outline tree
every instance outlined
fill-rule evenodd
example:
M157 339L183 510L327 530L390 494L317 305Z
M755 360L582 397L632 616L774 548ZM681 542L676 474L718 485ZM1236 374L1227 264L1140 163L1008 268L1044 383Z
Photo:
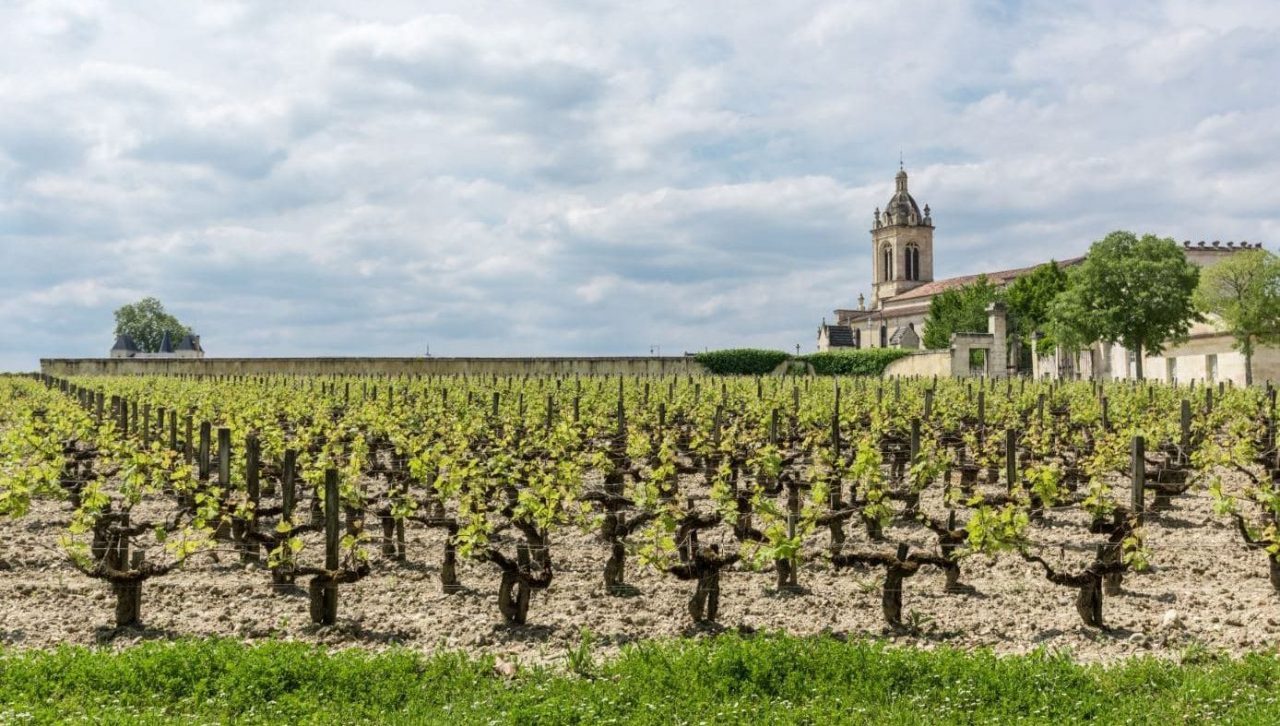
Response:
M1055 298L1050 315L1059 338L1073 345L1099 342L1118 343L1135 355L1136 378L1143 379L1143 355L1161 352L1167 344L1186 341L1192 322L1202 319L1192 300L1199 278L1199 269L1187 260L1180 246L1171 239L1147 235L1140 238L1128 231L1115 231L1093 244L1085 260L1069 272L1068 289Z
M951 334L967 332L986 332L988 327L987 305L1001 298L999 289L984 275L980 275L970 284L944 291L933 297L924 325L923 345L931 349L949 348Z
M164 335L167 331L175 346L184 336L193 334L192 328L182 324L177 318L165 311L161 302L156 297L146 297L138 302L124 305L115 311L115 336L128 335L142 352L158 352Z
M1252 359L1256 344L1280 342L1280 258L1267 250L1255 249L1229 255L1226 259L1203 270L1195 296L1196 305L1203 312L1217 316L1236 342L1235 347L1245 355L1246 384L1252 384Z
M1054 260L1037 267L1029 273L1017 278L1006 286L1004 294L1009 316L1009 333L1026 346L1030 346L1032 335L1038 331L1047 334L1050 321L1050 310L1055 298L1068 287L1068 275ZM1054 344L1051 335L1041 342L1042 349L1051 349Z

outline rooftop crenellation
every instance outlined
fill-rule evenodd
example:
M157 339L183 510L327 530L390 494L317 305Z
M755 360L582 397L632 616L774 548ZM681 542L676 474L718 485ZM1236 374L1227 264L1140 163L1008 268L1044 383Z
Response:
M1247 241L1242 241L1238 243L1231 241L1226 242L1224 246L1220 240L1215 240L1208 242L1201 240L1193 244L1192 240L1183 240L1183 247L1187 249L1197 249L1201 248L1208 249L1262 249L1262 243L1251 243Z

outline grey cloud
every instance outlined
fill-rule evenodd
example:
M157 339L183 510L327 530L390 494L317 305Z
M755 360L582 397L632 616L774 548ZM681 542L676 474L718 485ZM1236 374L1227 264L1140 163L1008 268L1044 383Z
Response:
M934 207L939 274L961 274L1072 256L1115 227L1194 238L1275 240L1280 231L1280 161L1275 159L1280 97L1269 72L1280 59L1280 10L1261 0L1234 0L1209 8L1179 0L1124 6L1106 2L810 2L734 5L441 2L431 17L410 1L361 5L334 0L305 7L278 5L184 12L167 3L99 6L81 30L18 5L0 8L0 78L0 280L0 368L32 368L40 355L97 355L110 344L111 309L135 295L155 294L200 330L213 354L418 354L619 353L674 352L726 345L810 346L818 319L867 291L871 210L887 201L901 148L918 198Z
M148 139L130 153L135 159L148 162L203 165L245 180L262 179L288 156L283 148L262 145L262 140L240 133L210 134L184 129Z

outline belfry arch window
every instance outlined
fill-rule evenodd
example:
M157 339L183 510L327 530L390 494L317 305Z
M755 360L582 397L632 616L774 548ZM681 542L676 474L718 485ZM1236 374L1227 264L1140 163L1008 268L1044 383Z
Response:
M919 248L914 244L909 244L905 249L905 278L908 280L919 280L920 271L919 262Z
M882 263L883 281L889 281L893 279L893 251L891 246L886 245L882 250Z

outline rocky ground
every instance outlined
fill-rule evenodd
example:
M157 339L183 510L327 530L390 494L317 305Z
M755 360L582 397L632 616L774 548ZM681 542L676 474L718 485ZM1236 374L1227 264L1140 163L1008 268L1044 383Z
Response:
M66 503L41 502L22 520L0 523L0 638L8 647L45 648L64 643L126 645L142 640L214 635L252 640L272 638L375 648L398 644L426 651L444 649L491 653L522 663L559 661L589 630L598 650L606 653L638 640L716 633L716 628L691 628L685 605L694 585L629 563L628 579L637 592L629 596L607 596L600 578L607 547L591 536L571 530L554 540L555 578L549 589L534 594L527 627L502 626L497 607L498 570L488 563L463 562L458 570L466 592L443 595L438 580L442 536L439 530L409 527L407 563L374 560L374 574L358 583L340 586L339 624L326 628L310 624L305 587L273 587L265 570L240 565L233 554L223 554L219 563L202 554L178 572L146 582L143 593L143 628L113 628L113 597L108 585L85 577L68 564L57 543L71 514ZM817 556L800 573L801 594L775 592L773 574L736 566L723 574L719 623L725 629L890 638L894 643L968 648L987 647L1001 653L1022 653L1039 648L1066 649L1083 661L1110 661L1139 653L1175 658L1205 648L1234 654L1273 646L1280 632L1280 599L1269 584L1265 554L1245 548L1235 530L1212 513L1208 495L1195 491L1176 499L1173 510L1150 515L1145 529L1153 565L1147 573L1125 576L1123 595L1105 598L1106 632L1082 626L1074 607L1075 590L1049 583L1037 567L1014 556L966 560L963 580L977 589L972 595L943 594L943 573L928 567L906 582L905 610L917 633L887 634L880 611L881 570L837 571ZM1074 570L1082 568L1102 538L1086 532L1081 511L1055 511L1032 527L1037 550L1052 564ZM890 529L890 539L937 551L932 533L912 524ZM853 534L859 550L892 551L892 545L872 545ZM826 534L814 535L814 554L825 544ZM1117 499L1128 500L1117 482Z

